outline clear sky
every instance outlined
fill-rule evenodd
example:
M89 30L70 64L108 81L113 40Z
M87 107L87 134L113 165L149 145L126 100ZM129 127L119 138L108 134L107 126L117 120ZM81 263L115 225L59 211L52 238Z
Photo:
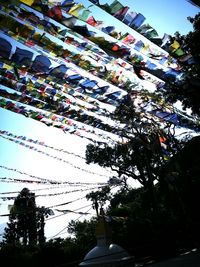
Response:
M122 1L119 1L125 6L130 7L129 11L134 11L143 14L146 18L144 23L148 23L154 28L158 31L160 38L165 33L172 35L178 30L181 34L186 34L192 29L192 25L187 19L188 16L194 17L200 10L199 8L187 2L187 0L125 0ZM100 4L108 3L109 4L113 2L113 0L99 0ZM92 3L87 0L80 0L86 7ZM106 18L106 22L111 25L112 21L110 21L110 15L107 20L107 18L104 12L104 18ZM96 14L100 16L99 9L95 9L97 10ZM116 26L116 19L115 24Z
M51 158L7 140L0 137L0 165L15 169L33 175L43 177L54 180L63 180L79 182L106 182L108 178L91 174L75 168L70 165ZM180 33L185 34L192 29L191 24L185 19L189 16L193 16L198 13L199 9L191 5L185 0L129 0L120 2L125 5L130 6L130 10L142 13L146 17L146 21L159 32L161 37L165 33L172 34L178 30ZM84 157L85 148L88 143L88 140L69 134L65 134L62 130L51 127L31 119L0 108L0 130L6 130L17 135L23 135L33 139L37 139L57 148L61 148ZM70 219L77 219L81 215L71 214L66 215L47 221L46 226L46 235L48 238L56 234L65 227ZM88 166L81 160L74 156L38 147L41 150L45 151L58 157L62 157L73 165L78 166L90 172L95 172L107 175L106 171L97 166ZM36 198L37 205L41 205L50 206L70 201L84 196L87 192L79 192L52 197L40 197ZM49 186L31 184L11 183L6 183L0 182L0 193L12 191L18 191L27 186L30 190L35 189L48 188ZM18 173L0 168L0 177L9 177L25 179L25 176ZM91 203L85 200L81 200L63 207L71 210L80 208ZM8 204L12 204L14 201L4 201L0 198L0 214L8 213ZM66 188L54 189L35 192L37 194L60 192L77 189L77 188L67 187ZM106 17L104 13L102 20L106 19L107 25L112 25L113 21L110 16ZM6 217L0 217L0 223L8 221ZM92 4L87 1L79 1L84 3L86 7ZM91 207L87 207L79 211L85 212ZM102 4L106 2L110 3L113 1L100 1ZM97 10L98 17L102 13ZM94 214L94 210L89 211ZM120 27L124 26L119 23ZM82 216L83 219L88 217ZM0 197L5 195L0 194ZM63 237L66 235L60 235Z
M165 33L173 35L177 30L182 34L186 34L192 29L192 25L187 19L188 16L194 17L200 10L200 9L192 5L185 0L130 0L124 1L126 5L131 7L137 12L141 13L146 17L146 21L153 27L157 30L161 37Z

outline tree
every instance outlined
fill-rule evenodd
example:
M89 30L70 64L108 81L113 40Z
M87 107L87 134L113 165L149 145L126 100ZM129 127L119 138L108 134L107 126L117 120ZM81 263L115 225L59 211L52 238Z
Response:
M111 196L110 195L110 188L109 186L105 186L100 190L93 192L95 191L93 191L86 195L86 199L89 200L91 200L93 204L92 205L93 209L95 209L97 217L99 216L99 210L103 208L103 205L107 202L105 201L110 200Z
M174 203L174 207L178 204L181 209L181 212L184 218L190 218L189 220L194 223L195 221L200 223L200 216L198 212L199 204L200 198L198 193L200 188L199 174L200 172L200 157L198 153L194 153L195 150L199 151L200 145L200 136L195 137L191 138L185 142L184 148L171 159L165 167L163 171L163 179L160 185L164 190L168 190L173 188L174 193L177 195L178 201L179 203ZM165 197L171 198L169 194L165 194Z
M163 89L164 97L173 104L179 100L182 103L184 108L191 108L194 115L200 116L200 81L200 46L199 42L200 34L200 12L193 18L189 17L188 19L193 25L194 30L190 32L186 35L181 35L177 32L172 40L179 42L180 47L172 53L171 52L172 56L176 57L180 68L182 73L181 79L179 80L167 81ZM178 50L182 52L180 56L177 52Z
M88 144L86 152L86 161L88 164L92 162L98 164L103 167L109 167L117 173L117 179L123 181L123 185L126 186L126 182L128 178L132 178L140 182L141 185L148 191L149 197L149 202L155 209L155 202L153 190L154 183L159 181L160 177L160 172L162 168L166 163L167 158L172 156L177 150L179 143L174 137L172 133L169 130L171 125L162 121L162 127L159 122L154 120L151 116L149 116L142 111L136 111L136 107L132 96L133 91L120 106L116 108L113 118L125 126L118 131L118 135L122 137L122 141L111 144L100 143L94 144Z
M40 245L45 242L44 229L45 224L44 219L47 216L51 214L52 210L42 207L37 207L35 201L35 193L30 192L28 188L24 188L19 194L16 198L12 207L10 211L9 222L4 234L5 243L15 245L19 244L28 245L35 245L39 242Z
M10 223L8 224L8 228L6 228L4 237L8 243L10 241L14 244L21 242L24 245L33 245L37 243L37 233L36 216L36 212L35 195L28 190L30 189L24 188L15 199L13 207L11 209L9 219Z
M69 224L68 227L68 233L72 234L74 237L74 241L79 251L79 256L82 255L81 257L83 257L90 249L96 245L96 243L95 230L97 221L96 218L92 218L89 220L85 220L81 222L72 220Z
M179 249L189 249L195 246L199 246L200 238L200 216L198 211L200 198L198 193L200 188L199 176L200 170L200 155L193 152L199 149L200 145L200 137L198 136L184 140L184 145L175 155L171 157L163 167L161 174L162 179L154 186L154 192L157 204L156 216L151 216L152 211L149 208L149 201L144 187L122 191L120 190L112 197L110 204L107 210L107 214L111 219L114 241L131 251L137 256L142 255L142 256L149 255L158 257L171 256L179 252Z

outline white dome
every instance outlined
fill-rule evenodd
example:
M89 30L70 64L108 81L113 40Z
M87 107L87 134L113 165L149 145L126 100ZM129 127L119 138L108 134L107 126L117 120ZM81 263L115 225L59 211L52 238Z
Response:
M95 246L92 250L87 253L83 261L79 266L90 265L91 265L110 262L117 261L125 259L130 258L129 254L121 247L119 245L113 244L112 244L105 246L98 246L100 245Z

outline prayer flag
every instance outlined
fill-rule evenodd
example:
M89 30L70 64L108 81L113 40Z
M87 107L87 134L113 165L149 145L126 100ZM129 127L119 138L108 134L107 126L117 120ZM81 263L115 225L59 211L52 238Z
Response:
M109 7L111 15L112 14L114 14L123 8L125 7L117 0L114 0L113 3L111 3Z

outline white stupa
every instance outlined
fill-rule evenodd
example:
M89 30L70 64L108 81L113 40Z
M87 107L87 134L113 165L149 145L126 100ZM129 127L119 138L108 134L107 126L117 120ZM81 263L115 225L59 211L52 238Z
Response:
M87 253L83 260L79 265L80 267L84 267L88 266L93 267L105 267L124 266L131 267L135 266L134 261L134 257L129 255L127 251L125 250L120 246L111 242L111 232L110 228L108 224L105 220L104 217L100 217L96 227L96 229L97 245L90 251Z

